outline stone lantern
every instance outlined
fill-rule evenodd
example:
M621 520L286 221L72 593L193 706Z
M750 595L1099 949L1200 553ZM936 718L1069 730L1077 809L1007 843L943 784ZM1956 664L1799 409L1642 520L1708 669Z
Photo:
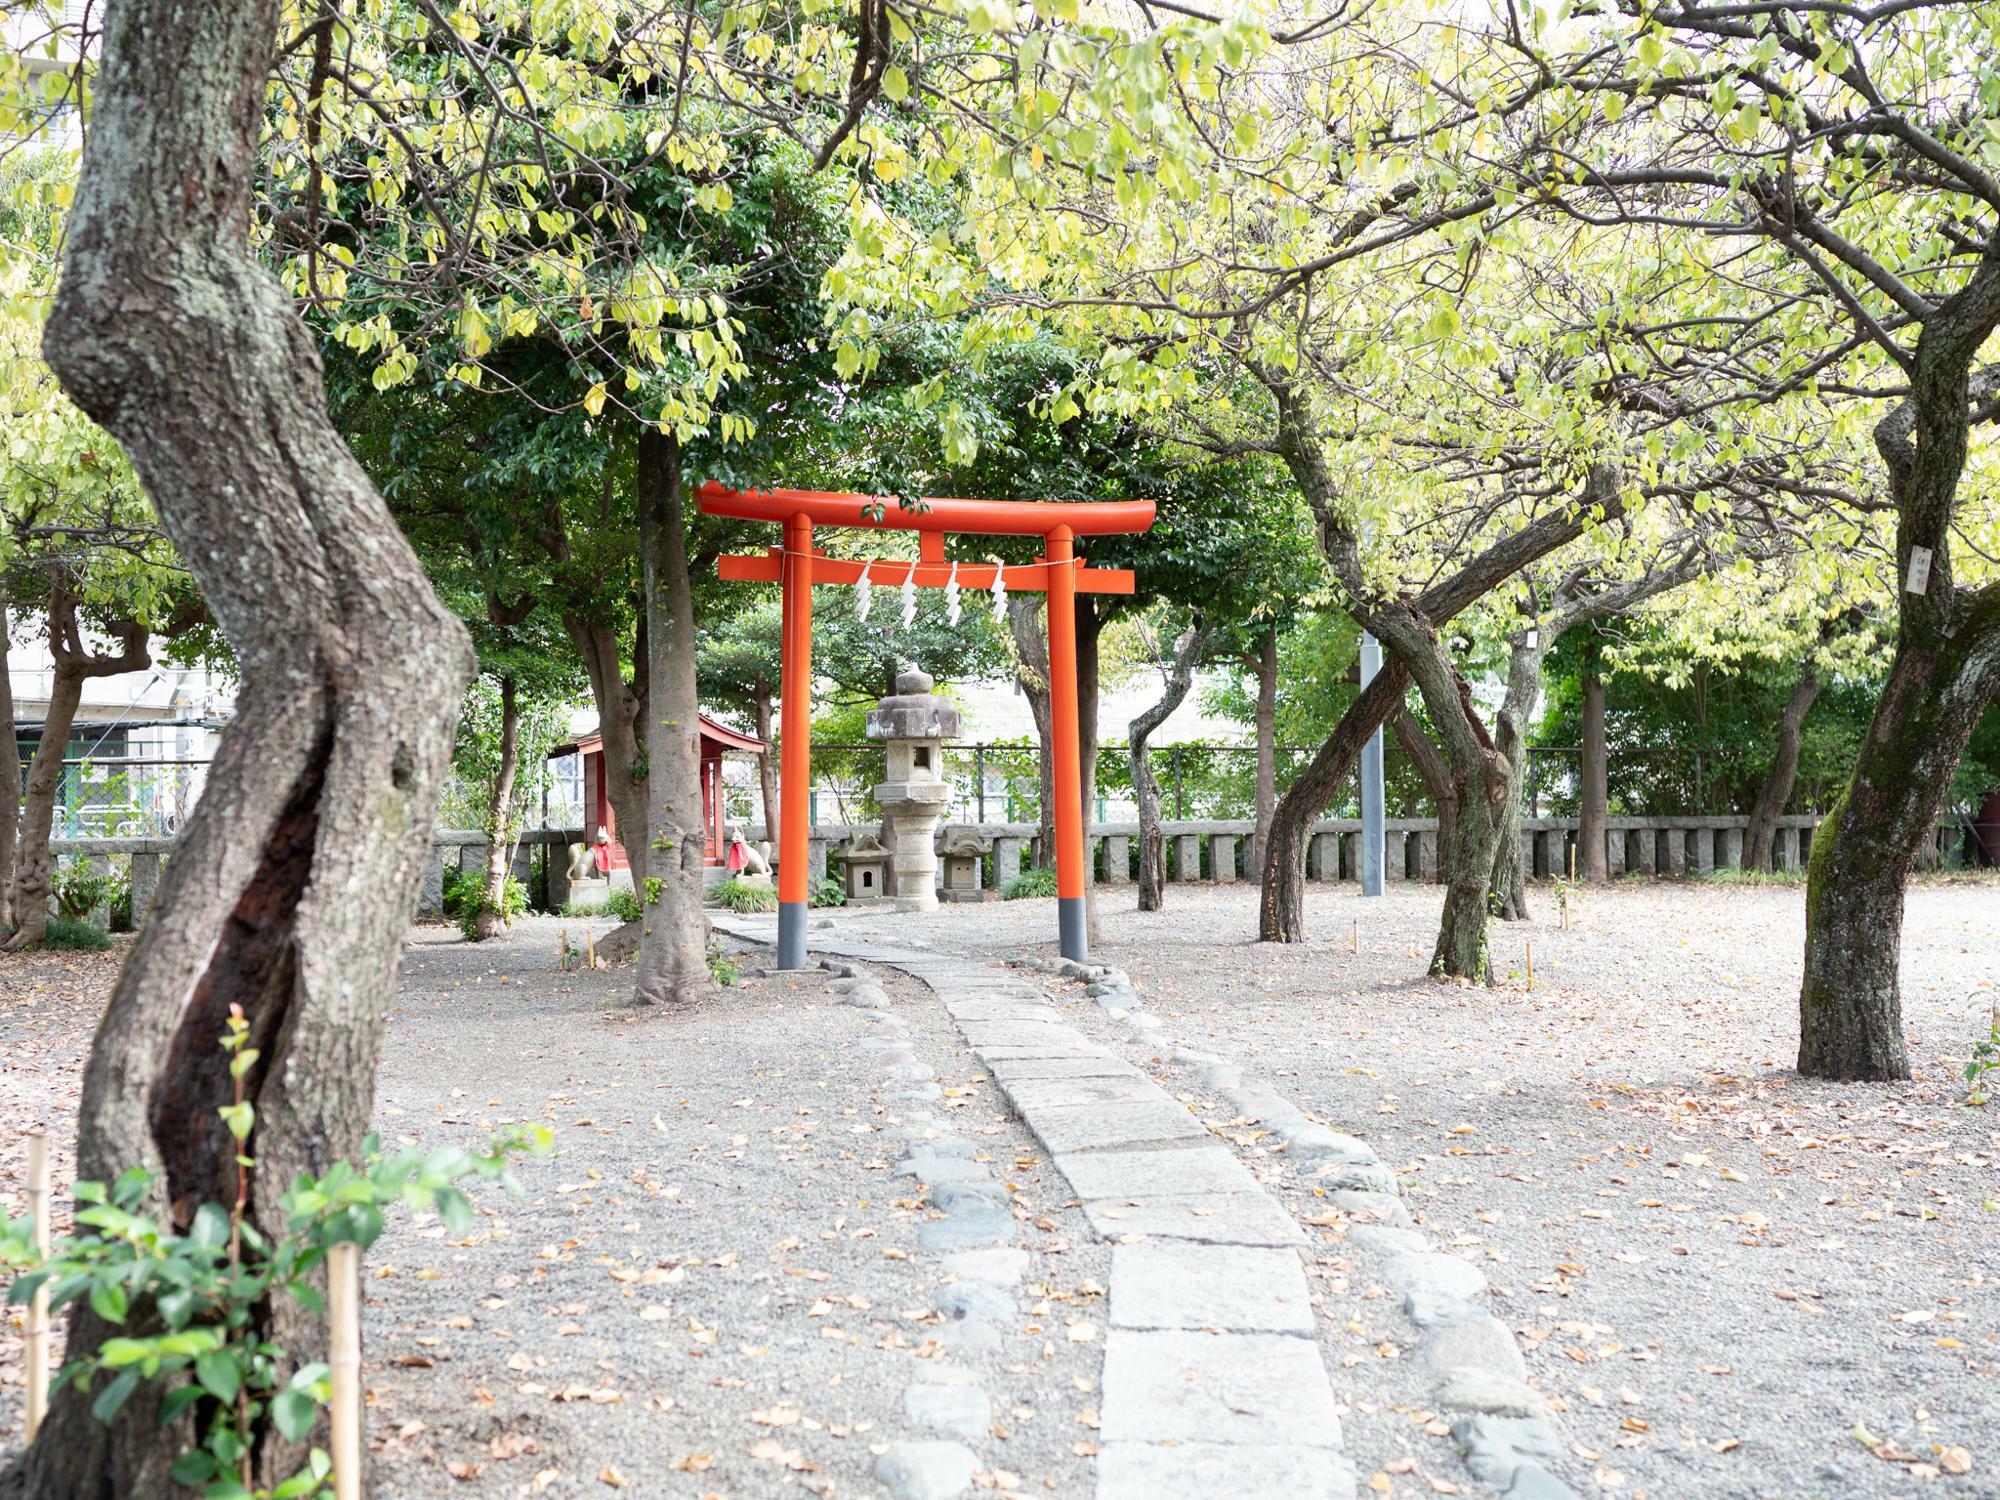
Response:
M847 905L864 905L878 903L887 899L886 871L891 853L870 834L863 833L850 842L841 854Z
M954 902L979 902L985 897L982 888L983 862L989 846L973 832L966 830L954 837L948 836L941 851L944 871L941 895L944 900Z
M888 776L873 792L883 812L893 876L894 900L898 910L928 910L937 907L935 835L938 822L950 799L950 788L942 774L942 746L960 734L959 709L932 692L933 678L915 669L898 675L895 694L882 700L867 714L866 735L886 742Z

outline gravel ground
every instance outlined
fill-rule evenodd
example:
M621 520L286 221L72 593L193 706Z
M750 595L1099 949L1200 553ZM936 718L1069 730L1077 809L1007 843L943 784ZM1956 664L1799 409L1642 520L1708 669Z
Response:
M381 1067L377 1124L387 1145L473 1143L509 1120L544 1120L556 1128L557 1154L519 1168L525 1198L477 1188L478 1231L457 1242L433 1216L396 1215L367 1260L365 1380L385 1497L635 1494L680 1497L880 1494L870 1469L882 1446L913 1433L901 1403L912 1375L952 1362L991 1393L993 1430L977 1443L984 1484L1086 1497L1100 1344L1074 1336L1069 1324L1099 1323L1108 1262L1053 1170L971 1062L951 1021L923 986L895 976L887 984L915 1055L935 1068L946 1095L933 1108L1014 1186L1021 1245L1031 1254L1016 1316L992 1353L943 1352L934 1301L945 1282L938 1258L916 1247L916 1230L930 1212L918 1185L895 1172L902 1104L884 1101L863 1012L834 1002L823 974L745 979L695 1014L636 1014L624 1005L626 974L555 972L558 927L578 938L594 924L532 918L500 941L475 948L441 927L414 933ZM0 1037L31 1035L51 1059L79 1060L115 966L102 963L58 1002L22 982L34 960L0 959ZM75 1097L12 1063L0 1077L5 1126L39 1115L68 1130ZM9 1325L0 1344L0 1462L19 1440L19 1354ZM2 1194L19 1163L0 1153Z
M1288 947L1253 944L1254 890L1175 887L1160 915L1136 914L1130 890L1101 892L1104 931L1093 958L1128 969L1165 1023L1151 1051L1164 1062L1175 1043L1235 1057L1326 1123L1365 1136L1405 1177L1409 1204L1438 1243L1479 1259L1572 1448L1563 1476L1583 1492L1650 1500L2000 1494L2000 1116L1965 1104L1960 1070L1985 1022L1967 1006L2000 971L2000 885L1988 880L1924 886L1912 893L1905 930L1905 1013L1917 1078L1909 1084L1833 1086L1792 1073L1804 901L1799 888L1627 883L1578 897L1567 932L1546 895L1534 923L1496 931L1497 989L1475 990L1419 978L1434 935L1439 894L1413 885L1365 903L1348 888L1311 894L1312 943ZM1434 1494L1429 1474L1478 1494L1396 1367L1387 1313L1356 1330L1326 1321L1329 1365L1347 1369L1351 1452L1381 1493ZM925 928L936 945L992 954L1052 950L1052 903L1020 902L947 910ZM1215 1121L1254 1160L1264 1151L1254 1129ZM1345 1262L1329 1253L1316 1268L1337 1287ZM1524 985L1526 942L1534 942L1535 989Z

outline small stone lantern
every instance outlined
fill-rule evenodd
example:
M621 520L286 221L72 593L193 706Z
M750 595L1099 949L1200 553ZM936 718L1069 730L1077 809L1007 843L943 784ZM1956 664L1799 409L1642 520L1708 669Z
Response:
M872 834L862 833L847 845L841 856L848 905L865 905L879 903L887 899L886 876L890 853Z
M944 872L941 896L943 900L955 902L977 902L985 899L982 887L983 863L989 845L972 832L962 831L955 837L948 836L941 852Z
M933 678L914 668L896 678L896 694L881 700L867 715L866 736L887 743L887 778L873 790L875 799L884 812L894 877L895 902L898 910L928 910L937 907L935 835L939 820L950 799L950 788L942 774L942 745L960 734L960 711L946 699L932 693Z

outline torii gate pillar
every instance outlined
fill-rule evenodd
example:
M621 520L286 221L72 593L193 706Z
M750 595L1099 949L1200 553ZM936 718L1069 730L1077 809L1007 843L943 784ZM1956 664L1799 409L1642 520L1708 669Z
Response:
M1069 526L1057 526L1047 536L1046 555L1049 562L1047 596L1051 729L1054 759L1052 785L1058 881L1059 946L1064 957L1080 962L1088 961L1086 877L1079 739L1080 734L1075 625L1074 541Z

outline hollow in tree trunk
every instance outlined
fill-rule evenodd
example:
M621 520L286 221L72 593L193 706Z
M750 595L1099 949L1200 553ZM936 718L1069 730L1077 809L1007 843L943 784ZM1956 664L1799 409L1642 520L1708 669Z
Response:
M1407 668L1393 656L1361 691L1308 764L1293 781L1275 807L1263 860L1260 884L1259 941L1302 942L1307 936L1304 905L1306 848L1311 831L1355 767L1363 747L1402 702L1411 680Z
M506 881L510 870L513 842L511 837L514 819L513 792L518 772L520 715L516 679L510 673L501 678L501 738L497 771L488 797L486 863L478 911L474 920L474 939L482 941L505 929L504 902Z
M1811 661L1802 668L1800 679L1781 713L1775 759L1751 812L1745 838L1744 863L1747 869L1762 870L1771 868L1777 821L1792 797L1800 759L1803 724L1822 686Z
M259 1060L243 1081L256 1112L249 1217L270 1238L286 1230L280 1199L295 1178L356 1155L369 1122L382 1025L422 872L432 855L435 805L473 655L463 626L441 606L390 514L327 418L318 358L294 304L249 246L250 192L280 16L276 0L192 7L177 0L124 0L109 7L62 280L45 336L45 355L67 392L121 444L237 657L242 681L235 714L100 1022L84 1075L78 1122L77 1174L104 1182L133 1167L152 1174L145 1212L182 1225L200 1203L233 1201L236 1151L216 1111L232 1097L220 1036L231 1005L242 1007ZM15 1495L100 1500L175 1494L168 1468L190 1441L190 1415L160 1424L161 1386L144 1385L108 1425L90 1415L90 1392L65 1386L35 1444L16 1460L6 1482ZM260 1331L295 1366L326 1357L322 1319L286 1302L262 1309ZM258 1486L290 1477L304 1453L261 1421L251 1433ZM70 1355L96 1348L111 1330L84 1307L68 1323Z
M110 631L121 645L116 653L98 653L86 645L79 617L79 602L65 573L59 566L51 579L48 612L48 642L53 664L50 698L38 744L27 774L11 897L15 930L6 947L25 948L44 940L54 879L54 855L50 846L56 804L60 798L67 745L86 679L145 669L151 663L145 628L130 620L113 621Z
M1579 804L1577 876L1580 880L1601 882L1609 879L1607 840L1608 806L1608 758L1606 740L1604 683L1597 673L1597 654L1594 648L1583 678L1582 742L1579 775Z
M1163 908L1166 882L1166 856L1161 824L1162 788L1151 764L1150 737L1181 706L1190 690L1194 669L1209 644L1210 632L1193 626L1176 641L1159 700L1130 722L1128 736L1133 786L1138 807L1139 850L1138 909L1152 912Z
M707 963L707 925L702 908L706 838L699 764L699 721L695 625L685 537L679 444L650 426L640 428L635 489L639 507L649 664L645 733L647 817L641 825L647 856L644 878L635 877L641 901L641 929L635 990L637 1004L690 1004L714 993Z

